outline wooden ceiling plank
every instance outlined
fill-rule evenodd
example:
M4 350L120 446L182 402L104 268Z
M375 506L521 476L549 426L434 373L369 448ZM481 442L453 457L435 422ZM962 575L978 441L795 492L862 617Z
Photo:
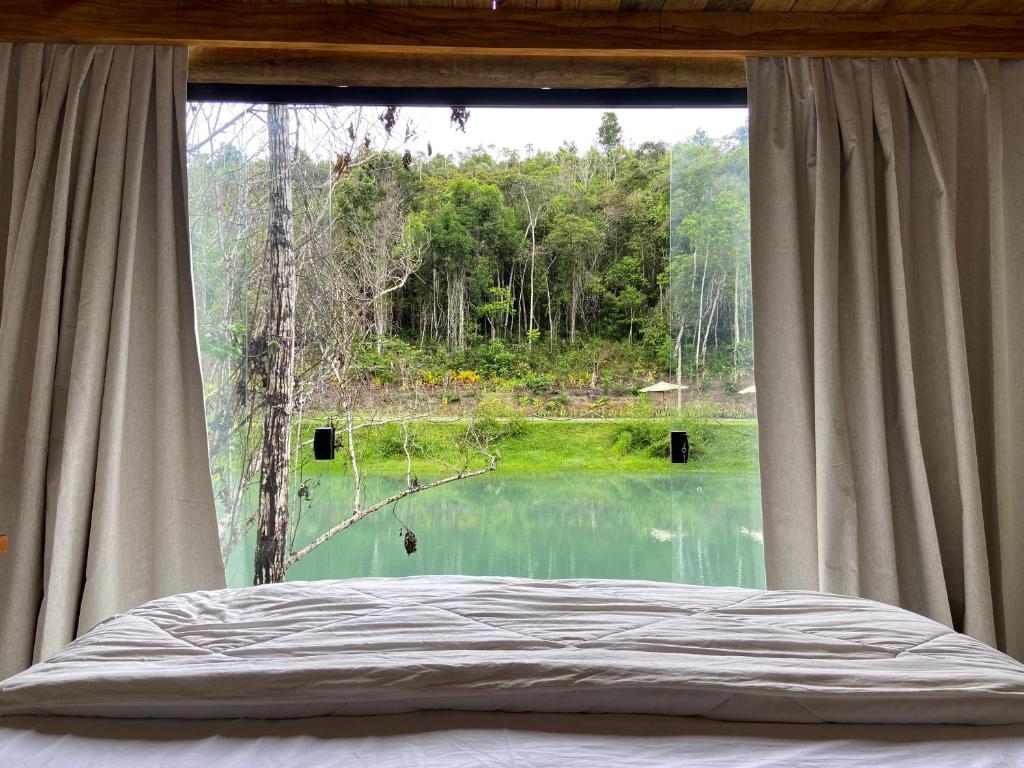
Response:
M741 12L750 11L754 0L709 0L705 10L712 11Z
M192 47L189 56L189 81L200 83L242 83L284 85L321 85L427 87L491 87L636 88L667 87L741 88L746 86L744 63L742 58L712 58L694 59L654 57L623 58L594 56L587 58L586 67L566 67L566 57L538 56L511 57L491 54L374 54L319 51L273 51L266 49Z
M38 0L8 0L0 6L0 36L7 40L118 43L144 43L370 51L392 50L409 52L464 51L577 55L587 52L624 55L705 56L785 55L842 56L943 56L1017 58L1024 56L1024 15L930 15L704 12L607 12L447 9L374 8L313 3L298 5L269 2L207 2L203 0L85 0L47 5L48 13L40 14Z
M1000 14L1021 13L1024 9L1024 4L1019 0L889 0L885 10L891 13L914 13L947 14L969 13L974 14Z
M751 10L758 13L767 12L815 13L879 13L887 10L891 0L754 0Z

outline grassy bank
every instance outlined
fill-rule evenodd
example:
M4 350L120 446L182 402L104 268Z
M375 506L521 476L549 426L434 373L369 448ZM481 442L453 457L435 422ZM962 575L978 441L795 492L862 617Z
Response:
M690 418L676 419L501 419L485 419L414 423L409 430L414 473L422 480L445 474L447 470L435 458L461 467L465 462L467 425L489 435L491 450L498 458L499 474L660 472L669 470L668 434L671 429L687 430L691 446L690 463L671 467L672 472L757 472L757 452L756 421L752 419L719 420ZM402 428L393 423L376 428L360 430L357 445L361 469L372 474L399 475L405 472ZM351 472L346 446L342 446L334 462L312 463L309 453L306 467L321 472ZM324 422L313 422L303 429L303 439L311 439L313 427ZM483 467L485 460L474 455L469 468Z

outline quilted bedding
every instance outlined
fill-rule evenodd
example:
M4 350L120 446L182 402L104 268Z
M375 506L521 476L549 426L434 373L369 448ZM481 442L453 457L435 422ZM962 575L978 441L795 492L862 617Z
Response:
M578 580L554 581L444 576L301 583L186 594L158 600L104 622L52 658L0 683L0 715L37 714L178 718L285 718L330 715L373 715L429 710L687 715L722 720L807 723L998 724L1024 723L1024 667L1001 653L930 620L893 607L855 598L804 592L775 592L656 583Z

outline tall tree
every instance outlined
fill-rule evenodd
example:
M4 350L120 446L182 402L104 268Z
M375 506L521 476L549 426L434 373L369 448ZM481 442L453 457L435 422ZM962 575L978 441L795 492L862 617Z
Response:
M549 206L555 193L553 184L556 167L543 165L545 158L542 154L529 163L517 166L513 186L509 191L513 203L520 207L520 217L523 223L525 236L529 241L529 255L524 271L524 280L527 284L527 294L525 305L527 340L528 344L532 345L537 318L535 293L538 250L538 222Z
M593 220L575 213L566 213L559 215L552 227L546 241L551 250L559 257L564 282L568 282L568 307L569 341L575 344L577 333L577 324L582 311L587 289L593 278L593 269L602 240L600 229ZM560 206L555 205L555 210L560 213Z
M604 288L608 305L608 324L615 337L621 337L623 328L627 329L627 344L632 345L635 325L639 316L647 305L648 298L645 294L645 282L638 256L627 256L611 265L603 277Z
M459 176L445 187L425 218L424 231L429 235L432 267L444 277L445 331L448 347L462 350L467 343L466 318L472 314L474 300L485 300L489 297L486 282L514 255L523 251L525 237L518 229L513 210L507 205L498 186Z
M267 122L269 153L269 215L266 253L269 270L269 293L264 337L266 345L265 366L265 407L263 417L261 467L257 534L254 568L254 584L279 582L283 580L288 527L288 486L291 451L291 424L294 382L296 272L292 234L292 189L290 168L289 127L289 106L272 104L268 106Z
M602 116L598 131L598 142L602 149L607 153L622 145L623 132L619 121L615 112L605 112Z

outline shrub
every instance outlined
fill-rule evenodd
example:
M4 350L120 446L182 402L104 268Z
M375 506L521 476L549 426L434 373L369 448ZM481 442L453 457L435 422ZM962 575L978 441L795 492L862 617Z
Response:
M628 429L618 431L615 435L614 441L612 445L612 451L618 455L624 455L630 452L632 440L632 432Z
M644 455L656 458L668 458L670 454L670 432L676 430L687 431L690 448L690 460L699 461L708 451L711 434L707 427L707 421L697 408L691 408L667 419L647 418L637 419L622 423L614 433L612 448L619 453L628 453Z
M380 458L391 458L404 455L403 438L399 426L391 424L382 426L373 430L376 434L371 437L372 445L375 452Z
M482 396L477 405L476 412L480 417L499 418L509 418L516 415L516 409L508 400L491 393L487 393Z
M525 428L525 421L519 417L500 419L490 416L479 416L466 424L461 434L463 440L469 442L477 434L484 435L492 447L508 438L520 435Z
M531 372L525 377L524 382L525 386L531 393L539 395L544 394L551 390L553 383L552 379L548 376L542 374Z

